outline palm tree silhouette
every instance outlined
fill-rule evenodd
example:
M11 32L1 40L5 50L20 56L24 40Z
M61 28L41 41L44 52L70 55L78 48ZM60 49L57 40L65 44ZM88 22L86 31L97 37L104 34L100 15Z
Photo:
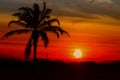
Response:
M32 44L34 47L34 51L33 60L36 61L36 58L38 38L41 37L43 42L44 42L44 47L47 48L49 41L48 37L46 32L53 32L57 37L57 38L61 37L59 36L65 34L69 35L69 33L64 30L58 26L60 26L60 24L59 20L55 18L56 19L51 19L50 15L52 11L53 10L46 7L46 3L44 1L43 5L43 9L40 9L39 5L35 3L32 8L28 7L21 7L19 8L17 13L16 13L12 15L18 18L18 20L13 20L9 22L8 27L10 27L10 25L14 23L18 25L23 26L23 29L15 30L9 32L5 34L2 38L3 39L8 37L14 34L18 34L31 32L31 36L27 44L25 51L25 57L28 61L31 51ZM54 22L58 23L57 24L57 27L55 24L53 25Z

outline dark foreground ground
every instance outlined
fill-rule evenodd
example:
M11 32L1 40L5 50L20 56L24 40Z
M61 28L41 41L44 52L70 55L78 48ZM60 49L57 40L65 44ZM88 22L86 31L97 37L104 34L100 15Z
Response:
M34 67L32 61L26 62L24 62L16 60L2 60L1 58L0 63L0 80L120 80L120 61L113 62L109 63L99 63L91 62L73 63L64 63L59 61L55 61L41 60L42 59L37 60L37 65L36 69L32 67Z

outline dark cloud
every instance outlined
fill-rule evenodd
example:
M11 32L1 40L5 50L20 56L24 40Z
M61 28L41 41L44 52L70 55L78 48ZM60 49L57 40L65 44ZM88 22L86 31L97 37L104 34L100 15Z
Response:
M98 19L96 18L100 19L97 17L96 16L96 15L101 16L106 16L111 17L115 19L120 19L120 15L119 17L120 11L120 6L117 4L120 4L120 0L111 0L112 2L113 3L104 2L100 2L92 3L92 5L89 1L91 0L51 0L53 1L49 0L45 0L47 3L48 7L53 9L53 15L65 16L72 17L78 17L90 19ZM41 3L43 2L40 0L0 0L0 5L1 5L0 9L0 13L5 12L12 12L16 10L18 8L22 6L27 6L25 5L29 6L28 5L30 6L32 3L36 2L41 4L39 5L43 5Z
M47 4L51 4L50 6L53 10L54 8L54 13L55 15L59 15L73 17L81 17L85 18L94 19L99 18L95 16L97 15L100 16L106 16L116 19L120 19L120 15L119 17L120 11L120 6L116 5L119 4L120 1L118 0L113 0L111 3L106 1L107 2L101 2L97 1L96 3L92 3L92 5L89 1L91 0L64 0L66 1L60 0L53 0L52 2L49 0L45 0L49 3Z
M119 5L120 5L120 0L111 0L112 2L113 3Z
M40 3L40 1L38 0L0 0L0 13L12 12L16 11L19 7L24 6L30 6L34 3Z
M114 5L113 4L102 2L104 3L97 3L92 5L90 4L86 6L83 6L82 10L80 11L90 14L88 15L92 14L96 15L105 16L111 17L116 19L120 19L119 13L120 15L120 10L118 10L119 8L118 7L114 7Z
M23 5L25 6L25 3L24 2L20 0L21 1L17 0L0 0L0 7L1 5L0 9L0 13L6 13L7 11L7 13L15 11L17 8Z

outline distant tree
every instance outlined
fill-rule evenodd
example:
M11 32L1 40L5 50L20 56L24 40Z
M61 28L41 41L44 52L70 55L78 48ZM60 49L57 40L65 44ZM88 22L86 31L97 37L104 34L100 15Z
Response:
M56 19L51 19L50 15L52 11L53 10L46 7L46 3L44 1L43 5L43 9L41 10L38 4L35 3L33 6L33 8L27 7L20 7L18 10L18 12L13 14L12 16L14 16L18 18L18 20L13 20L9 22L8 27L10 27L10 25L14 23L23 27L23 29L15 30L9 32L5 34L2 38L3 39L8 37L14 34L18 34L27 33L31 32L31 36L27 44L25 51L25 56L28 61L31 51L32 44L34 47L34 51L33 60L36 61L36 58L38 38L41 37L43 42L44 42L44 47L47 48L49 41L48 37L46 32L53 32L57 37L58 38L59 38L61 33L62 35L65 34L69 35L68 32L67 32L61 28L60 29L60 24L59 20L55 18ZM58 23L57 24L57 26L54 25L56 24L53 25L54 22Z

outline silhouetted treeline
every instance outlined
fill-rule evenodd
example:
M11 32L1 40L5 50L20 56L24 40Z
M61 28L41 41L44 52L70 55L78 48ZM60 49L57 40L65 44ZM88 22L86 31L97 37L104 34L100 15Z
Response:
M36 69L36 73L34 76L33 71L33 62L31 61L21 61L13 59L6 60L4 59L0 59L0 80L120 80L120 61L117 61L109 63L96 63L92 61L88 62L74 63L66 63L59 61L53 61L38 59L36 65L37 63Z

